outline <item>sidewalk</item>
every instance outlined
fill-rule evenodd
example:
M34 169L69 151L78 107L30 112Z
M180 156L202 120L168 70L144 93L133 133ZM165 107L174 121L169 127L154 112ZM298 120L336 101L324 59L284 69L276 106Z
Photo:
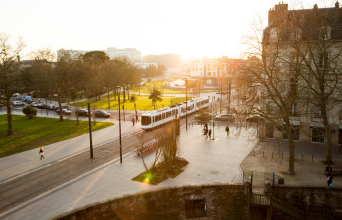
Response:
M234 177L242 174L239 165L246 157L254 145L253 141L247 141L248 132L243 133L238 136L234 136L237 132L232 126L230 130L231 134L227 137L224 127L215 127L215 140L209 140L201 133L202 127L197 124L187 130L182 126L180 138L182 152L181 156L189 161L189 164L183 168L184 172L174 178L168 179L156 186L130 180L145 170L140 157L134 157L131 153L124 155L122 165L117 159L85 174L76 179L62 185L16 207L0 215L0 219L47 219L70 210L98 201L109 199L113 197L145 190L170 186L196 184L223 183L231 182ZM150 154L145 157L147 163L151 163L154 158L154 154ZM27 164L36 163L33 159ZM49 155L46 160L53 156ZM38 161L37 155L34 155Z

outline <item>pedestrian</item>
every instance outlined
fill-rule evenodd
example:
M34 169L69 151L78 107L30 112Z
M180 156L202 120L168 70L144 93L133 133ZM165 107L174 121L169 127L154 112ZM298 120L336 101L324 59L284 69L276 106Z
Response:
M135 120L133 116L132 121L134 127Z
M41 155L40 160L44 159L44 152L43 147L41 147L39 153Z
M209 132L208 136L209 134L209 139L211 139L211 130L210 128L208 134Z
M226 126L225 130L227 133L227 137L230 133L229 128L230 127Z
M332 169L329 164L326 168L326 170L327 176L331 175Z
M206 127L205 130L206 140L208 137L208 129Z
M332 186L332 179L333 179L332 175L329 175L327 180L328 186Z
M139 120L139 118L137 114L136 116L136 122L140 121Z

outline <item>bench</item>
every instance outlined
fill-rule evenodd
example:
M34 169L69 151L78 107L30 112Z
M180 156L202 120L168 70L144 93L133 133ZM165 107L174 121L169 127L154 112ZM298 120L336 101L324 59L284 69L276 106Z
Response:
M145 155L150 153L156 149L158 145L155 143L153 144L152 145L152 146L145 148L142 152L138 151L135 151L134 154L136 156Z
M342 175L342 168L340 167L331 167L332 171L331 172L332 175ZM325 170L323 171L327 173L327 171Z

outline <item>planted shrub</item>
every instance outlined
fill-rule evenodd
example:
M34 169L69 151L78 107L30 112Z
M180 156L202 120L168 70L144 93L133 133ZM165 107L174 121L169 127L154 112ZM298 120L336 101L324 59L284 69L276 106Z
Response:
M30 118L28 119L32 119L33 117L33 116L37 115L37 110L30 106L26 106L28 107L23 108L23 113L28 117Z

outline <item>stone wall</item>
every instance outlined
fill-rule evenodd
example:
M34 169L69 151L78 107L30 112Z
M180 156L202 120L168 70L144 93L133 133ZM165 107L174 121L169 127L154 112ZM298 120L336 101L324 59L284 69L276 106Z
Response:
M335 217L342 219L342 188L324 187L294 187L280 186L278 187L273 187L272 192L275 197L287 202L292 203L297 207L304 208L308 206L315 207L322 207L334 213Z
M238 220L247 218L247 199L245 186L240 185L216 184L211 185L196 185L173 187L159 189L155 191L146 191L134 194L118 197L105 201L94 203L55 217L50 220L54 220L58 219L62 220L91 219L120 219L133 220L137 219L141 220L180 219L186 219L185 199L195 196L205 198L206 202L207 217L193 218L191 219L233 219Z

